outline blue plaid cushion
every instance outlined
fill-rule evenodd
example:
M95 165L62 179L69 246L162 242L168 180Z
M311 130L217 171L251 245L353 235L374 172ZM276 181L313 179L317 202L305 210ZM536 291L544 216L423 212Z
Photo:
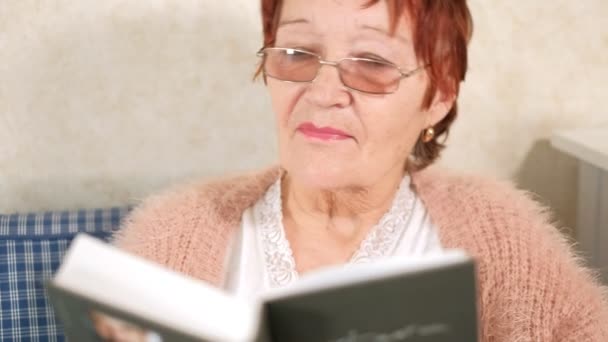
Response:
M112 232L118 229L121 220L130 209L126 208L119 208L25 214L0 215L0 341L65 341L64 335L46 296L44 285L57 269L68 246L75 235L80 232L85 232L103 239L109 238Z

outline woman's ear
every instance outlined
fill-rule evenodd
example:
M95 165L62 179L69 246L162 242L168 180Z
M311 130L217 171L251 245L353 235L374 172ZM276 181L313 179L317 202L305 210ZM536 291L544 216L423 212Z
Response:
M452 108L456 100L456 96L452 95L448 96L438 90L435 95L431 104L427 110L427 123L426 127L434 126L440 122L449 112Z

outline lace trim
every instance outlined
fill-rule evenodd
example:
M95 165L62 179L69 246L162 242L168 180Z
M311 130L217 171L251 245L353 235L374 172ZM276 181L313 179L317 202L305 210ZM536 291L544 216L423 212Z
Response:
M414 194L410 188L410 181L409 176L405 176L400 185L389 211L383 215L378 224L372 228L357 250L350 259L350 263L364 263L391 255L393 253L405 231L411 215L415 199Z
M290 283L298 278L292 250L286 237L282 222L283 220L280 183L282 179L278 179L267 191L262 200L259 212L260 224L259 231L261 235L261 239L266 269L269 275L268 279L271 287L281 287Z
M281 287L291 283L298 278L293 252L286 237L283 225L281 194L281 180L279 179L270 187L262 198L257 211L259 218L259 237L261 241L268 278L271 287ZM350 259L349 263L364 263L391 255L396 248L406 228L414 206L415 196L410 187L410 178L406 175L401 182L399 188L388 212L384 214L377 225L372 228L357 250Z

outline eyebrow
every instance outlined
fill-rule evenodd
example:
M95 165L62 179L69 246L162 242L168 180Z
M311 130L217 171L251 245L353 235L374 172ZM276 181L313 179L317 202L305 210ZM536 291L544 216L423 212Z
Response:
M310 21L306 19L300 18L302 19L297 19L287 20L279 22L278 27L281 27L287 25L297 24L310 23Z
M406 44L410 43L408 39L400 35L396 34L392 34L392 35L386 30L385 29L367 25L361 25L360 28L365 29L366 29L381 33L391 38L395 38Z

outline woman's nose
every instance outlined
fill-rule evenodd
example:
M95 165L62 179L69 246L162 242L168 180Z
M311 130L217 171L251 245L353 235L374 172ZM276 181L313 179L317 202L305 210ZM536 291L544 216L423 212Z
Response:
M345 87L340 77L339 70L336 63L330 62L323 62L320 66L316 77L310 85L308 89L310 100L322 107L331 107L335 106L342 107L349 105L352 100L351 94L348 88Z

